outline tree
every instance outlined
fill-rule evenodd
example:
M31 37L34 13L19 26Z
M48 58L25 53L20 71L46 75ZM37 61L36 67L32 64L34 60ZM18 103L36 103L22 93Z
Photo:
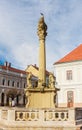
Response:
M11 88L13 89L9 89L7 92L7 97L10 98L15 99L13 98L17 97L17 95L21 95L20 91L19 93L17 89L18 88Z

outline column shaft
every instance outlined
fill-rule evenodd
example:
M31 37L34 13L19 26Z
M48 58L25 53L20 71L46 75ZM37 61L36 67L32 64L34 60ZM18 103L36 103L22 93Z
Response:
M41 83L46 83L46 73L45 75L46 71L46 54L45 50L46 52L45 47L45 40L40 40L39 49L39 79L43 82Z

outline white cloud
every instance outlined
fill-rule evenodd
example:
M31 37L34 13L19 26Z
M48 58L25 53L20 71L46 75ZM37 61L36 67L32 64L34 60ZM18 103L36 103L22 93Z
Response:
M58 0L53 0L55 1L49 0L35 0L31 1L27 0L2 0L4 1L0 1L0 46L1 50L0 52L5 55L7 59L14 64L14 67L16 65L20 67L25 68L26 65L31 64L38 64L38 51L39 43L37 33L37 27L38 21L40 17L40 12L44 13L46 24L47 22L48 28L48 35L46 39L47 53L47 68L52 68L53 63L60 58L66 54L74 48L80 43L82 43L82 35L81 37L82 31L82 1L80 0L71 0L67 1L63 0L62 1Z
M21 46L17 45L16 48L18 49L13 49L12 52L13 58L17 61L21 68L22 68L23 65L23 68L30 64L33 64L37 62L37 55L38 51L37 53L38 49L36 45L37 44L28 44L27 46L27 43L22 43L24 44L19 45Z

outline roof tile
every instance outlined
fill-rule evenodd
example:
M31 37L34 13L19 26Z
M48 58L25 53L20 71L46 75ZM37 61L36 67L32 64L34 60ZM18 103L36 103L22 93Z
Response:
M68 54L53 64L57 64L67 62L71 62L75 61L82 60L82 45L81 43L78 47L73 50Z

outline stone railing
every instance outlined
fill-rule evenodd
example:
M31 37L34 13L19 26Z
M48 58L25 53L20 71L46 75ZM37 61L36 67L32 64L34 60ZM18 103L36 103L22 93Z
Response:
M15 114L15 120L18 121L39 121L40 119L40 118L44 121L67 121L68 119L68 110L62 111L57 111L52 109L50 110L46 109L48 110L42 109L44 110L31 110L27 111L29 110L25 111L16 111Z
M27 111L29 110L25 111L17 111L19 110L15 111L15 120L18 121L38 121L39 119L39 110L31 110Z
M80 108L81 109L77 108L69 108L71 109L66 108L62 108L46 109L32 109L12 108L11 109L7 108L8 109L4 108L6 109L0 109L0 120L2 120L10 122L20 123L21 121L24 122L29 122L31 124L38 124L42 125L42 124L46 125L48 122L48 125L51 121L51 125L57 124L57 123L61 125L62 123L62 122L67 125L68 123L73 124L82 124L82 109Z
M68 121L68 113L69 115L68 110L63 110L65 111L60 110L62 111L58 110L46 110L45 113L45 121Z

